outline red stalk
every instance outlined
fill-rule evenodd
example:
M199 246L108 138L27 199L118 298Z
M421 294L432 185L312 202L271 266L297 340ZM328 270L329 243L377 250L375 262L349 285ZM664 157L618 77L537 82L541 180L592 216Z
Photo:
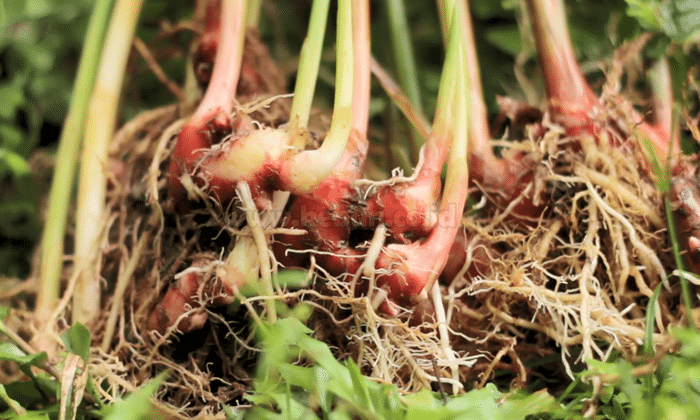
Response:
M448 165L448 175L440 206L438 220L425 242L418 241L408 244L390 244L380 256L376 266L378 270L377 287L388 289L388 300L403 306L414 306L423 296L423 291L429 288L438 277L446 265L457 234L462 227L461 219L464 211L467 196L468 174L466 155L466 113L459 112L457 126L464 127L445 134L453 142ZM466 109L465 104L459 104L462 110ZM386 304L383 310L392 311Z
M307 235L278 235L273 247L279 262L287 266L307 266L310 254L297 252L312 247L321 252L317 257L317 261L332 274L353 273L358 269L361 263L361 252L347 246L352 230L363 226L353 183L362 176L368 149L367 133L370 92L370 47L369 2L365 0L353 2L353 64L352 129L345 151L329 176L310 194L301 194L294 197L289 211L283 223L285 227L307 230Z
M368 213L377 219L377 224L381 223L387 226L390 233L403 244L426 236L436 223L435 207L440 195L441 182L440 177L449 149L449 138L443 134L447 129L446 123L449 108L454 100L454 87L456 80L454 72L444 71L438 98L438 108L443 115L436 115L433 131L427 140L421 151L422 159L413 179L408 181L398 181L394 184L381 186L375 194L368 200L367 207ZM459 63L454 62L456 53L452 51L445 63L445 70Z
M441 185L440 176L447 155L448 145L445 140L431 134L423 148L424 160L414 180L381 187L368 201L367 206L368 213L377 217L378 221L386 225L391 233L400 241L406 243L413 239L424 237L436 223L435 214L435 206L439 199Z
M215 302L219 305L230 303L229 299L222 298L222 296L230 296L234 293L225 280L217 277L213 270L206 270L216 259L216 255L200 254L188 270L180 274L147 318L146 325L147 330L154 330L163 334L177 322L176 330L186 333L199 329L206 323L208 315L200 306ZM241 279L239 287L244 283ZM186 314L193 309L192 313Z
M449 252L462 225L461 221L467 197L468 183L467 149L469 126L467 103L463 95L471 87L467 83L465 71L463 42L459 30L463 23L454 18L451 24L450 38L438 98L438 103L434 124L434 129L428 142L438 145L451 144L447 169L447 178L440 205L437 221L424 243L419 240L408 244L389 244L377 260L377 287L387 289L387 301L407 306L415 305L422 296L424 291L437 279L447 263ZM440 171L433 174L439 186ZM462 13L459 8L455 8L455 17ZM384 310L391 311L389 305L383 305Z
M220 139L232 131L233 125L230 115L240 63L241 39L235 40L234 33L230 28L234 26L241 32L243 19L238 14L233 25L223 24L221 46L218 51L213 75L202 102L190 120L182 129L170 165L170 191L174 201L184 209L187 204L185 190L178 176L182 172L194 172L194 182L200 187L206 188L220 201L227 201L235 195L235 188L240 180L249 183L258 209L269 209L271 205L271 196L274 190L284 190L297 193L310 193L330 174L346 148L351 131L352 73L351 26L343 22L351 17L351 0L341 0L338 14L339 20L339 40L349 40L340 43L338 54L337 91L331 128L319 150L297 151L290 144L290 134L288 130L267 128L252 131L252 124L247 124L247 130L233 130L237 136L212 149L212 136ZM225 2L221 19L227 17L235 9ZM203 149L210 148L205 156Z
M529 0L527 4L535 32L535 38L546 83L550 109L554 120L563 125L569 135L588 134L596 137L608 122L596 120L596 115L601 105L588 85L576 63L566 26L562 0ZM674 219L680 243L684 248L685 259L692 272L700 274L700 195L698 171L685 161L674 159L676 154L680 152L678 133L672 134L672 91L668 69L664 63L659 63L650 72L654 94L655 118L654 124L647 122L627 104L623 104L625 110L636 125L637 136L651 145L656 160L663 165L668 163L673 177L669 198L674 209ZM651 172L653 166L647 162L646 170ZM619 132L628 127L618 127Z
M204 30L201 36L194 55L193 63L195 76L201 87L206 88L212 76L212 72L218 48L220 33L221 0L203 0L205 3ZM265 89L265 84L261 76L257 70L254 54L244 54L242 60L240 68L240 79L237 86L237 95L249 95L257 93ZM250 31L255 32L255 28L248 28ZM252 38L246 37L248 41Z
M198 107L187 123L183 126L174 149L169 168L169 193L179 207L186 207L186 192L180 180L180 175L190 173L203 155L205 149L211 148L212 144L221 140L221 136L230 132L232 125L231 115L234 98L239 77L242 52L242 35L245 0L231 0L224 2L221 8L221 17L220 46L217 50L211 80L204 96Z
M573 47L569 35L563 2L559 0L527 0L527 4L530 15L540 60L540 66L545 75L545 87L553 120L566 128L568 135L572 136L582 133L595 134L597 129L593 124L593 113L601 105L585 79L576 60Z
M689 267L689 271L700 275L700 191L698 187L700 179L700 174L696 168L686 164L674 178L672 184L671 191L669 192L672 208L674 209L673 216L679 243L685 248L685 253L684 258Z
M671 153L680 153L680 130L673 131L673 92L672 83L668 60L664 58L659 58L649 70L647 77L650 82L652 94L653 108L653 120L651 124L645 121L640 124L639 129L648 136L659 159L667 159Z
M201 328L207 320L207 312L202 308L208 306L220 306L229 304L233 301L236 289L242 289L259 281L260 273L257 254L253 238L243 236L238 238L234 247L223 264L217 264L217 254L198 254L189 268L178 274L174 283L170 285L167 291L149 315L146 322L147 329L159 331L162 335L172 326L177 323L176 329L180 332L187 333Z
M527 0L527 7L533 27L540 63L544 76L549 105L553 121L562 125L569 136L588 134L598 138L602 130L608 125L606 121L601 121L602 105L584 77L576 60L572 43L569 37L563 0ZM638 123L637 128L643 132L650 140L656 154L662 162L666 161L672 148L678 151L678 138L671 139L670 127L666 128L663 123L653 125L643 120L641 116L628 107L630 117Z
M500 159L494 154L489 128L487 108L483 98L483 91L472 21L468 6L468 1L463 1L457 6L461 8L463 42L465 46L465 59L468 80L470 88L468 92L469 114L469 160L470 176L488 190L494 190L498 191L503 202L509 202L532 180L531 168L524 162L522 154ZM523 200L522 209L516 209L514 214L521 214L534 217L541 209L527 210L526 206L535 207L531 200Z
M377 263L377 268L385 270L389 274L377 276L377 285L381 288L385 286L389 289L388 294L388 299L403 306L414 306L421 297L422 292L429 287L439 276L446 264L456 236L462 225L461 220L465 205L467 195L468 173L464 170L456 176L454 182L457 186L448 192L447 186L440 208L440 215L445 217L437 223L425 242L418 241L408 244L389 244ZM466 158L463 163L466 169Z
M312 220L322 225L311 229L306 238L290 236L284 239L297 243L299 250L304 242L312 242L327 250L353 254L355 250L344 248L350 233L347 222L355 193L352 182L361 176L363 163L367 152L366 134L369 97L369 3L364 1L362 11L347 1L343 4L345 17L353 9L355 32L364 42L355 46L352 55L361 54L367 58L352 68L356 85L353 90L352 74L346 72L342 81L354 107L360 111L360 115L352 118L353 129L348 131L348 139L342 155L329 176L310 194L300 194L292 206L308 213L292 219L288 227L300 227L295 222ZM288 183L283 172L295 152L291 144L288 130L264 128L243 133L238 131L238 137L204 151L196 151L202 155L190 164L196 165L196 181L222 201L232 198L240 181L247 181L258 208L269 208L273 191ZM247 252L246 237L238 240L225 265L214 273L206 272L199 267L207 262L196 262L176 280L150 315L147 322L149 328L164 332L175 323L178 330L186 332L199 328L206 322L206 312L200 310L185 316L189 308L196 308L202 305L221 305L232 298L234 289L258 277L259 268L251 263L253 256ZM209 87L217 85L217 65ZM232 128L224 126L222 131L227 134ZM359 263L356 257L349 261ZM327 265L332 266L332 258Z
M679 160L672 170L673 178L668 196L672 207L675 230L679 243L685 251L683 256L690 272L700 275L700 172L695 164L685 160ZM654 104L654 125L662 135L666 132L672 132L673 120L673 102L670 73L666 59L659 59L652 67L649 72ZM679 143L678 130L675 130L673 140L675 145Z
M288 147L289 141L289 134L284 130L264 128L236 134L240 137L222 143L220 147L209 151L209 155L202 161L198 169L198 182L208 188L210 194L214 195L220 202L225 202L236 196L235 187L240 180L249 183L257 207L262 210L270 210L272 205L272 193L279 188L280 182L279 175L281 164L292 155L292 150Z
M352 126L362 138L366 138L368 125L371 85L370 63L371 57L370 9L369 0L361 0L353 6L352 16L353 22L353 53L354 57L353 66L353 73Z
M495 155L490 139L487 110L483 97L483 91L476 47L471 17L467 1L458 1L455 7L459 11L460 21L460 31L464 49L467 82L470 87L466 93L468 106L469 162L470 177L484 190L492 193L491 198L500 206L505 207L519 194L532 179L532 165L520 154L511 155L500 158ZM538 217L543 208L541 204L535 205L535 197L524 197L510 214L532 218ZM441 1L441 16L445 21L449 20L452 13L447 8L447 2ZM450 25L443 23L445 29Z
M202 86L206 86L210 81L218 47L221 9L221 0L200 0L205 2L204 9L204 31L201 36L194 57L194 69L197 80Z
M280 171L281 189L302 194L312 193L324 179L330 175L345 153L351 135L353 119L352 102L353 104L354 38L352 25L354 8L352 0L338 0L338 24L336 40L336 81L333 114L330 128L321 146L315 150L301 150L282 163Z
M362 221L359 217L361 210L357 201L353 182L361 177L368 147L367 139L357 130L353 130L345 153L331 174L310 194L296 195L283 222L283 227L307 230L307 235L278 235L273 246L274 251L279 262L286 266L307 266L309 261L309 254L293 252L311 248L322 253L316 256L318 263L332 274L354 273L362 262L358 257L362 254L347 245L353 229L362 227Z
M470 175L475 179L483 183L488 187L500 184L517 186L517 182L502 182L511 178L507 175L508 166L495 155L490 140L490 133L487 116L488 115L483 93L479 64L471 17L468 6L468 1L459 2L457 7L461 7L463 45L465 46L465 61L470 88L467 94L469 99L469 153Z

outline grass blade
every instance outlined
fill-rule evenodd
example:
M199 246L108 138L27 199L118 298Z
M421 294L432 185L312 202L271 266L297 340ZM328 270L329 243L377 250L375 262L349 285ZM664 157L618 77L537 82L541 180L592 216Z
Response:
M59 294L60 277L63 265L64 239L68 209L74 178L78 153L87 115L88 107L96 76L108 22L115 0L98 0L95 4L88 26L68 113L60 137L56 160L56 167L52 181L41 246L41 259L39 285L36 308L37 319L47 319L57 303Z

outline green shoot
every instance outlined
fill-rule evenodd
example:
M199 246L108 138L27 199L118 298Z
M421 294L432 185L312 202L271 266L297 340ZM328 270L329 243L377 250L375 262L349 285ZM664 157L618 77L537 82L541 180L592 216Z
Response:
M661 283L655 289L653 294L650 298L646 310L645 337L642 349L643 353L648 357L653 357L655 352L654 349L654 343L653 339L655 327L655 317L659 295L661 290ZM653 372L651 372L643 377L643 383L648 395L653 395L654 391L654 376Z
M410 37L410 29L407 18L403 0L385 0L385 8L387 12L394 61L398 79L401 88L417 113L423 115L422 99L418 79L418 73L413 48ZM418 151L425 141L422 135L412 126L409 132L409 137L411 149L411 154L414 159L418 156Z
M692 295L690 289L689 282L685 275L683 259L681 253L681 247L679 243L673 216L673 211L669 195L671 191L671 185L670 162L662 163L656 151L656 149L651 139L642 130L637 130L636 133L639 142L646 151L647 158L650 160L658 188L664 199L664 208L667 221L669 236L671 242L674 260L679 274L683 301L687 315L689 328L694 328L694 321L692 317ZM670 150L666 155L668 159L672 154Z
M299 128L303 128L307 126L317 79L329 7L330 0L313 1L308 33L302 47L290 117L290 121ZM294 146L303 150L304 144L295 144Z
M259 24L260 17L262 4L262 0L248 0L246 7L246 28L257 28Z
M694 321L692 315L693 311L692 296L688 279L687 280L683 266L683 260L681 254L681 250L673 218L671 204L667 194L664 199L664 205L668 226L669 236L671 241L674 259L677 269L680 274L682 297L687 315L688 326L694 329Z
M56 158L56 167L52 181L48 202L48 208L41 246L41 260L39 274L39 288L36 306L37 319L46 319L55 308L59 298L60 280L63 265L64 247L64 239L68 211L74 180L77 159L88 110L89 102L97 73L104 38L107 31L107 24L111 13L114 0L98 0L95 4L85 36L85 41L71 98L70 106L59 141L59 145Z

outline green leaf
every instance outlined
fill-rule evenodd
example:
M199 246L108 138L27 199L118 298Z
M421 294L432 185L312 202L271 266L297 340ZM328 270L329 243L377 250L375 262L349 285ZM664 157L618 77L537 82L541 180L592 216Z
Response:
M645 337L642 349L644 353L650 356L654 356L653 340L653 336L655 328L655 313L656 311L658 298L661 290L662 284L660 283L655 289L647 305L646 312L646 317Z
M45 73L51 70L54 64L56 56L55 52L43 45L39 44L16 43L15 47L18 51L30 65L34 69L40 72Z
M696 0L676 0L672 1L667 1L662 4L659 11L662 18L662 26L665 33L673 39L680 40L684 40L690 37L700 30L700 3Z
M352 399L356 401L361 405L371 410L373 409L369 396L369 392L364 378L359 369L352 359L350 357L346 362L349 373L352 380L353 389L355 398Z
M20 401L24 408L32 408L40 406L46 406L47 402L46 397L55 395L57 384L55 380L48 386L44 386L49 384L48 379L39 375L36 381L17 381L5 384L6 391L9 397L15 400ZM4 418L1 414L0 418Z
M9 411L4 413L0 413L0 418L4 419L13 420L50 420L51 418L47 412L45 412L49 410L44 410L40 411L32 411L28 412L24 415L18 416L13 412Z
M646 45L643 52L646 58L653 59L658 59L666 55L670 45L671 45L672 41L668 36L662 33L658 33L649 40ZM675 68L671 70L676 70Z
M287 391L288 392L276 392L268 393L263 399L261 395L245 397L253 403L253 408L249 410L244 414L244 418L253 419L318 419L313 410L308 407L308 396Z
M17 179L30 176L30 169L26 160L21 156L13 152L2 147L0 147L0 176L5 177L10 176L15 179Z
M278 389L279 385L277 379L279 375L278 367L292 359L298 352L298 343L309 334L311 330L295 318L284 318L267 328L260 328L258 331L261 338L264 351L258 366L256 376L256 388L264 393L273 390Z
M493 384L488 384L483 389L472 391L465 395L450 401L446 407L453 412L459 413L459 418L480 419L490 419L499 418L496 402L502 395Z
M643 28L650 31L656 31L661 29L660 17L658 11L660 3L656 0L625 0L627 4L627 8L626 11L628 15L636 19Z
M373 393L375 400L375 407L383 407L384 413L384 418L397 420L405 418L405 406L401 400L399 394L397 387L393 385L381 385L381 393ZM381 398L382 402L376 401L376 400Z
M3 384L0 384L0 398L11 408L13 412L19 415L26 415L26 410L22 407L20 403L10 398Z
M46 380L40 375L35 375L31 368L36 367L42 368L48 359L46 352L41 352L28 355L13 343L7 342L0 342L0 361L7 361L19 364L20 370L33 380L34 385L38 388L44 389L53 388L56 383L52 378ZM4 331L6 327L0 321L0 329Z
M673 336L680 342L682 342L681 355L690 360L700 361L700 334L695 330L687 328L677 328L672 331Z
M281 287L293 290L309 287L310 282L309 274L307 270L295 269L285 269L277 272L277 281ZM244 297L260 296L260 289L259 282L248 282L239 290Z
M150 398L154 395L156 391L165 380L169 372L163 372L155 378L151 380L145 385L130 395L124 400L119 401L107 408L108 413L105 417L105 420L140 420L147 416L151 409Z
M41 352L29 355L22 351L18 346L13 343L7 342L0 342L0 360L12 362L16 363L22 366L34 366L41 367L48 359L46 352Z
M486 40L492 45L504 52L512 56L517 56L522 49L522 44L520 36L520 31L517 25L509 25L507 26L500 26L489 29L486 31L485 36Z
M91 335L88 329L80 323L76 323L71 328L61 335L61 338L66 347L67 351L71 352L81 357L86 362L88 362L91 339Z
M405 420L421 420L426 418L426 416L430 415L432 419L436 420L445 417L437 415L441 411L445 413L444 405L428 389L423 389L416 394L407 396L408 405Z
M294 269L286 269L280 270L277 274L277 279L279 283L282 287L288 288L293 290L295 289L304 288L309 286L309 274L308 270Z
M299 341L299 347L303 350L303 354L328 371L329 375L340 384L348 389L352 388L352 379L347 367L338 361L331 352L327 345L324 343L306 336Z
M5 28L7 23L7 13L5 9L5 3L4 1L0 1L0 28Z
M318 398L318 403L321 408L324 412L331 412L332 400L329 396L328 387L328 383L331 379L327 371L318 366L312 367L314 378L314 385L315 393Z
M34 18L40 18L45 17L53 13L56 7L54 3L49 0L26 0L25 7L25 13L27 17Z
M626 413L626 409L625 408L620 401L622 399L614 398L612 401L611 418L618 420L626 420L629 418Z
M288 363L283 363L277 367L281 377L292 386L299 387L306 390L312 390L314 387L316 376L312 368L299 366Z
M18 127L10 125L0 125L0 148L16 152L18 152L26 150L25 143L26 133Z
M222 404L222 410L225 414L226 420L238 420L242 418L242 414L238 411L225 404Z
M551 412L555 412L562 409L555 401L554 397L545 390L543 390L527 395L520 393L508 396L504 401L499 402L498 406L498 410L503 419L520 419L526 416L533 415L540 413ZM491 386L495 387L492 383L487 386Z
M356 418L343 406L342 405L328 415L329 420L352 420Z
M16 77L11 81L0 84L0 97L3 99L0 102L0 118L10 120L14 120L17 109L25 104L26 102L25 98L24 85L22 78Z

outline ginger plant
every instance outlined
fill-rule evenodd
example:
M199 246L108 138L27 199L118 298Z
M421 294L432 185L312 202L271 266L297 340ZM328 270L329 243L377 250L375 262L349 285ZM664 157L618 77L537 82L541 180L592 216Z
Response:
M208 193L223 204L234 198L239 184L245 182L258 209L272 209L273 195L278 190L290 190L302 194L326 178L333 162L338 160L338 151L347 162L345 144L350 136L350 125L366 126L366 122L353 122L350 105L357 88L353 88L353 36L351 16L364 14L348 1L341 2L338 12L338 58L337 85L342 91L337 94L331 127L324 143L318 150L305 150L308 134L307 128L329 4L327 0L314 3L309 37L302 52L300 68L305 69L305 74L299 76L289 124L285 127L276 129L264 127L256 130L248 117L239 113L231 117L235 87L235 70L230 64L225 45L239 45L233 41L233 34L222 34L207 91L197 110L180 132L169 168L169 196L179 210L189 210L191 200L197 200ZM205 278L212 273L200 267L192 267L194 274L181 275L149 316L149 328L163 331L177 321L197 299L202 294L211 296L211 290L202 290ZM258 254L250 238L239 237L231 254L217 276L224 288L214 287L219 292L218 304L228 302L234 287L240 287L251 278L251 273L260 273L263 277L269 274L270 269L251 262L257 259L264 260L263 249L257 244ZM200 326L205 318L193 320L185 318L180 327L188 330ZM221 21L235 19L239 25L240 16L229 13L223 4ZM369 91L368 66L362 73L366 73L365 81L356 84L367 86L364 103L368 104ZM364 136L353 135L349 144L354 148L356 142ZM211 139L225 135L220 144L212 144ZM364 23L365 37L369 34L368 23ZM212 126L206 115L218 121ZM181 172L188 166L193 174ZM220 59L224 61L224 67L217 67ZM229 89L225 92L220 91L223 86ZM366 110L356 115L366 115ZM205 261L203 266L212 268ZM217 11L209 7L208 12Z

